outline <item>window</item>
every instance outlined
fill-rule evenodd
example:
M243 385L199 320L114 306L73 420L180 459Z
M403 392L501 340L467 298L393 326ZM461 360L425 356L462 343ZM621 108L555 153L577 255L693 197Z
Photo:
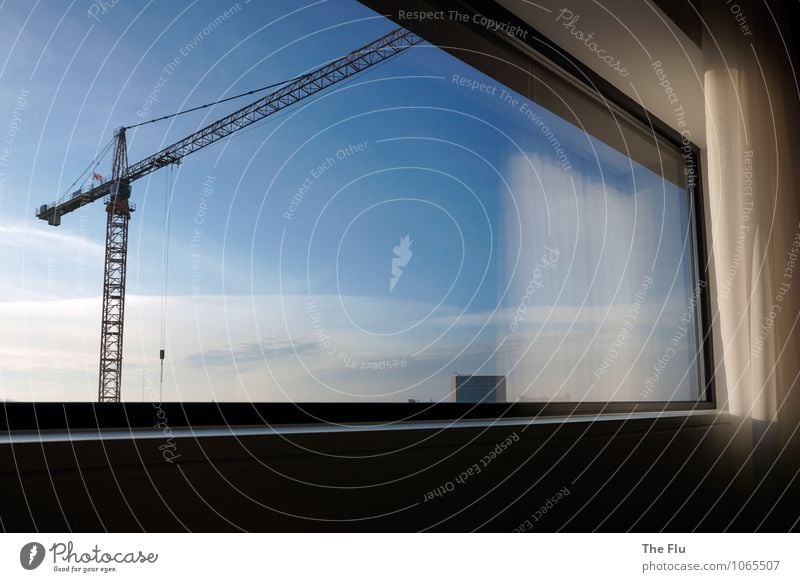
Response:
M165 221L163 180L154 177L132 185L138 207L131 224L122 401L412 403L496 403L584 405L594 403L695 404L708 401L708 347L704 341L704 275L696 151L617 96L521 34L490 32L485 22L468 16L427 23L413 11L391 14L393 22L360 3L349 1L294 11L275 3L243 7L251 16L232 15L192 46L146 35L126 37L136 56L154 47L132 74L134 88L111 114L122 123L155 117L313 69L402 25L423 36L422 43L219 144L189 156L173 174L169 214ZM2 397L17 400L95 401L102 256L83 253L58 272L50 301L23 311L5 303L5 346L32 344L34 332L54 334L37 363L27 356L30 373L5 372ZM169 126L143 126L129 136L129 158L135 161L232 110L221 103L200 119L178 118ZM82 228L92 250L102 244L104 212L91 206L82 211L90 226L65 218L60 228L72 237ZM183 35L203 28L209 14L189 12L181 23ZM162 325L166 354L163 384L159 386ZM179 67L165 75L163 66L184 54ZM111 88L119 80L106 73L99 78ZM165 79L151 100L149 88L160 78ZM283 16L280 29L263 25ZM502 12L510 27L523 25ZM27 247L26 256L48 250Z

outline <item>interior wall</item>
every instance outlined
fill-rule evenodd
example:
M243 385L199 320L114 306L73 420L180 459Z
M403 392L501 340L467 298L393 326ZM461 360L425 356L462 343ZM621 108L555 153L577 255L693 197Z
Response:
M14 446L0 445L0 524L5 531L420 531L690 531L749 530L754 513L732 449L724 450L728 437L727 421L698 418L555 425L454 429L432 432L415 430L279 436L275 435L177 439L175 463L163 462L160 439L31 443ZM786 513L776 506L766 527L781 529ZM513 443L492 458L488 456L509 437Z
M678 132L688 132L689 139L701 148L705 147L705 119L703 92L703 57L701 48L656 6L650 2L573 0L566 9L563 2L544 0L531 3L518 0L497 0L500 4L539 31L571 57L582 63Z

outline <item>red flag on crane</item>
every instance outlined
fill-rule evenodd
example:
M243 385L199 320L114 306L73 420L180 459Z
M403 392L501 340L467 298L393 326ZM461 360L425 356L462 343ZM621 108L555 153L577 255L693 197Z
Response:
M104 179L102 175L96 172L93 172L92 176L93 180L98 181L103 181L103 179Z

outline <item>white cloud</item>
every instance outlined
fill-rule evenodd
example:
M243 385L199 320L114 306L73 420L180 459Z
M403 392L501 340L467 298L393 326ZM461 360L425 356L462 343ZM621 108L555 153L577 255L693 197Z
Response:
M0 263L3 269L3 281L0 285L0 301L18 301L81 297L87 296L87 289L91 288L91 293L96 293L102 279L104 247L81 234L75 234L42 224L33 226L25 223L0 224Z
M314 304L326 327L315 328L309 315L308 300L305 296L205 297L169 296L167 302L165 397L186 400L309 400L346 399L355 394L371 398L379 397L385 389L372 373L360 365L403 358L435 337L432 330L421 329L387 338L371 338L353 329L339 310L338 298L326 296L314 297ZM100 320L100 297L65 300L0 302L0 318L5 332L0 337L0 398L92 400L96 391ZM124 381L124 398L138 401L159 375L159 359L161 320L161 297L128 295L126 306ZM381 324L399 328L408 326L409 313L386 300L361 300L352 304L360 304L365 312L383 313ZM398 373L391 382L394 392L413 382ZM412 312L427 312L431 306L418 305Z
M81 252L89 255L102 257L104 253L104 246L81 235L72 234L47 225L43 222L40 228L36 228L24 223L16 223L9 225L0 225L0 247L33 252L55 252L66 255L71 255L76 252Z
M595 383L594 398L635 398L670 339L668 324L650 340L644 314L630 334L610 370L600 380L592 375L610 348L628 312L617 306L594 338L597 310L559 307L556 323L548 323L546 310L531 310L517 333L508 335L507 326L489 326L480 334L470 318L456 322L452 331L435 341L442 331L442 325L421 326L392 336L375 336L356 330L341 312L337 296L313 297L319 325L310 317L307 296L168 297L164 398L191 401L375 400L446 399L452 373L509 373L509 397L537 398L552 396L579 398ZM0 399L31 400L93 400L96 394L100 319L100 298L49 301L0 302L3 333L0 337ZM153 399L158 390L161 311L161 297L128 295L126 317L123 397L127 400ZM409 325L408 314L388 299L350 298L349 305L362 305L364 313L382 313L381 326L402 330ZM686 369L686 357L675 358L661 377L658 394L670 393ZM427 313L431 306L418 304L410 312ZM505 337L504 350L492 357L493 350ZM577 318L578 324L570 330L562 323Z

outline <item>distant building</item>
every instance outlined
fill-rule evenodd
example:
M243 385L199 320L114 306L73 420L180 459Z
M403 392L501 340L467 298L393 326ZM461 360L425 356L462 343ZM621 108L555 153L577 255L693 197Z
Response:
M451 382L451 401L459 403L493 403L506 402L506 376L474 375L453 375Z

